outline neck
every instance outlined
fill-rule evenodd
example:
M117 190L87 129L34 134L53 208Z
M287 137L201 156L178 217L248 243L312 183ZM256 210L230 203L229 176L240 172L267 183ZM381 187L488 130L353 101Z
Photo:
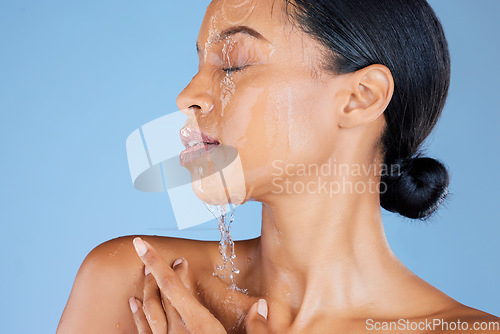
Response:
M292 318L306 318L310 315L327 310L339 315L372 309L374 300L381 301L380 294L390 290L394 291L394 286L389 286L388 274L399 278L407 277L410 273L395 257L389 247L384 233L378 192L370 193L339 193L335 196L315 195L309 194L280 196L275 200L263 201L262 218L262 234L256 256L260 265L260 281L263 294L275 300L281 300Z

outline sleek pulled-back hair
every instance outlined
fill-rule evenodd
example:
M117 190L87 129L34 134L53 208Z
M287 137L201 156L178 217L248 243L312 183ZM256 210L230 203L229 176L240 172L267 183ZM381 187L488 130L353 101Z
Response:
M386 166L395 165L398 172L383 174L381 181L381 205L386 209L410 218L427 218L435 211L448 193L449 176L443 164L434 159L421 157L420 146L436 124L446 101L450 79L450 62L447 42L441 24L426 0L285 0L286 12L300 27L323 45L327 49L326 69L339 74L351 73L373 64L382 64L389 68L393 76L395 86L393 96L385 112L386 127L381 139Z

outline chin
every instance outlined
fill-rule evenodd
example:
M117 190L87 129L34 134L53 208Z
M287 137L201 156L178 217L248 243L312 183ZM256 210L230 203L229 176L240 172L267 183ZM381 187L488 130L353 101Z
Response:
M230 203L234 205L241 205L247 201L245 193L239 192L226 192L226 188L223 187L221 181L216 181L215 184L210 182L212 181L207 182L199 180L192 182L192 188L196 196L202 201L208 204L213 205L226 205Z
M239 155L231 157L230 163L227 159L202 159L191 165L187 168L191 172L192 188L196 196L205 203L212 205L222 205L231 203L235 205L243 204L246 200L247 194L243 169Z

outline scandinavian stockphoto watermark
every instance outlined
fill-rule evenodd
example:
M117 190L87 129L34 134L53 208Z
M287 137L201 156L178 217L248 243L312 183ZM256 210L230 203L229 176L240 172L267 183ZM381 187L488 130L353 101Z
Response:
M373 319L366 319L365 326L366 330L376 333L384 333L396 331L402 331L419 333L431 331L442 332L473 333L479 333L479 331L500 331L500 322L498 321L466 322L457 319L456 321L450 321L435 318L437 319L426 319L419 321L415 321L407 319L400 319L393 321L377 321Z
M391 175L389 176L401 175L401 166L398 164L367 164L339 163L334 159L330 159L322 164L298 164L286 163L280 160L275 160L272 164L273 170L272 177L273 193L278 194L301 194L305 193L310 194L327 194L331 197L339 193L385 193L387 190L387 184L380 180L382 176Z

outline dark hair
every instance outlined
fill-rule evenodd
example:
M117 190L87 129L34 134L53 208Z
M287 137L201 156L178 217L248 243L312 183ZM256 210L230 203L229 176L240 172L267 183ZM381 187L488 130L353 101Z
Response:
M433 10L425 0L285 0L286 12L297 23L303 31L311 35L327 49L326 69L339 74L351 73L373 64L382 64L389 68L393 76L395 87L393 96L385 112L386 127L381 139L386 166L397 165L400 173L385 173L381 180L387 190L381 193L381 204L385 209L410 218L426 219L435 211L448 193L449 178L446 168L437 160L421 157L419 147L434 127L445 104L450 80L450 62L447 42L441 25Z

